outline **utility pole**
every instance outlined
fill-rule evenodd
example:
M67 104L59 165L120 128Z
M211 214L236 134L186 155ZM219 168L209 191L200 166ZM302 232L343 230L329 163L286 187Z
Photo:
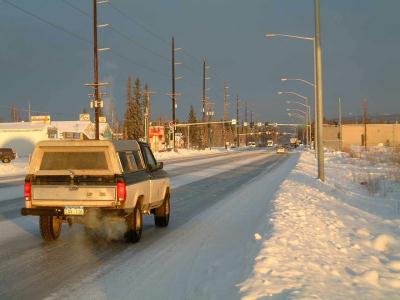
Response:
M367 148L367 127L368 109L368 100L365 98L363 101L363 108L364 114L363 118L364 128L364 149L366 152Z
M28 122L31 122L31 101L32 100L28 99Z
M315 82L317 90L317 126L318 166L318 177L321 181L325 181L324 162L324 157L323 134L323 122L324 118L323 109L323 78L322 69L323 71L322 62L321 35L320 30L320 0L315 0L315 38L316 72L316 82Z
M253 127L255 126L252 126L253 122L253 111L250 111L250 128L251 138L251 142L254 142L254 137L252 133L253 133Z
M239 96L237 95L236 107L237 109L237 114L236 131L236 142L238 148L240 146L239 137Z
M203 75L202 82L203 80L202 97L201 101L202 103L202 121L203 123L206 122L206 104L208 99L207 98L207 86L206 88L207 70L206 61L204 58L203 63ZM201 135L202 147L203 148L205 148L206 140L206 125L202 125Z
M99 94L99 75L98 70L99 72L98 65L98 50L97 27L97 0L93 0L93 32L94 40L93 44L94 66L94 92L95 114L95 140L99 140L100 136L99 129L99 118L101 113Z
M245 146L249 145L248 144L247 136L248 130L248 121L247 117L248 117L247 105L248 103L246 99L245 104L245 117L244 124L243 124L245 128Z
M228 118L228 97L227 90L228 88L226 80L224 83L224 99L223 116L223 121L225 122ZM227 148L226 141L226 132L225 123L222 124L223 139L224 147Z
M342 136L342 102L340 96L339 99L339 130L339 151L342 151L342 139L343 141Z
M101 93L99 92L100 86L110 85L106 82L99 83L99 66L98 51L106 51L111 49L109 48L98 48L98 39L97 34L98 28L104 28L109 26L109 24L105 24L97 25L97 4L107 3L105 1L101 1L97 3L97 0L93 0L93 64L94 82L92 83L85 84L85 86L89 86L94 88L94 93L89 95L94 97L91 103L91 108L94 108L95 112L95 138L96 140L100 139L99 124L99 118L101 114L101 108L103 107L103 103L100 97Z
M176 99L175 80L175 46L174 37L172 37L172 94L171 92L172 100L172 120L173 124L172 128L173 148L174 153L176 151L175 144L175 134L176 114Z

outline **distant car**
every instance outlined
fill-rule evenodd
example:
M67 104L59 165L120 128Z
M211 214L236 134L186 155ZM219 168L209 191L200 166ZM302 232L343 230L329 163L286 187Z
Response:
M276 149L276 153L279 154L285 154L287 151L285 147L281 146L280 146Z
M4 163L10 163L11 161L12 160L16 158L16 153L10 148L0 148L0 160Z
M250 148L255 148L256 147L256 143L254 142L249 142L248 144Z

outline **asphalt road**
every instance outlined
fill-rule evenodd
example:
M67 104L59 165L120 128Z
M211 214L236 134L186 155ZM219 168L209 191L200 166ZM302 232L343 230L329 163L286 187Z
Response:
M201 157L191 159L180 159L167 161L166 169L170 168L171 181L177 176L220 165L252 157L258 157L258 160L234 169L178 187L172 191L172 206L173 210L169 227L164 229L155 228L152 216L146 216L144 220L144 229L141 241L137 244L127 244L122 241L107 241L103 239L95 239L89 236L80 225L69 226L64 223L62 235L59 240L53 243L43 243L40 237L37 217L20 217L19 211L23 204L23 199L11 199L0 202L0 299L41 299L49 297L55 298L69 296L71 291L81 297L80 289L86 282L90 283L119 267L123 267L127 259L148 262L147 268L154 266L162 259L155 254L153 258L150 253L155 253L160 249L174 243L174 239L168 240L165 236L185 235L183 228L199 215L205 213L228 195L238 191L249 182L253 180L268 168L272 170L279 167L289 156L258 151ZM151 288L140 284L140 272L147 274L138 264L135 270L137 277L134 283L142 288ZM112 298L112 295L105 294L105 298ZM183 166L178 164L184 162Z

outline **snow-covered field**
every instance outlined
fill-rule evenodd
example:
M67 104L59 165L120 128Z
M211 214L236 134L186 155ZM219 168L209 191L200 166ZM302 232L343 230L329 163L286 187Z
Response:
M257 299L273 295L277 299L400 299L400 215L398 201L393 194L379 197L367 189L370 182L356 180L364 173L366 167L371 168L367 163L345 157L341 154L326 153L326 184L316 180L317 174L316 161L311 153L303 153L296 167L282 184L276 194L273 213L267 216L272 224L272 232L267 228L262 232L255 235L262 245L262 249L255 258L252 276L238 285L244 299Z

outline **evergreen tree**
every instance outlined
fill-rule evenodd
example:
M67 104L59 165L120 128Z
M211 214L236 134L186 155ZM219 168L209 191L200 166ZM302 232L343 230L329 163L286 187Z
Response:
M132 82L131 77L129 77L127 87L127 105L125 115L125 124L124 128L125 134L125 138L130 139L136 139L143 138L143 113L141 107L141 101L140 96L138 99L139 94L141 96L140 84L140 80L137 78L135 82L135 87L136 88L132 89Z
M132 139L134 135L133 127L134 127L135 116L135 112L134 103L132 95L132 81L130 76L128 77L127 88L127 98L125 115L124 134L124 138L127 139Z
M200 144L200 136L199 127L195 125L196 126L190 126L189 132L190 134L190 144L192 147L195 146L199 146ZM197 120L195 110L193 105L191 105L188 117L188 123L197 123Z
M143 138L144 136L144 108L145 102L141 87L141 82L138 76L135 81L134 91L133 95L135 104L136 116L136 123L135 131L137 138Z

